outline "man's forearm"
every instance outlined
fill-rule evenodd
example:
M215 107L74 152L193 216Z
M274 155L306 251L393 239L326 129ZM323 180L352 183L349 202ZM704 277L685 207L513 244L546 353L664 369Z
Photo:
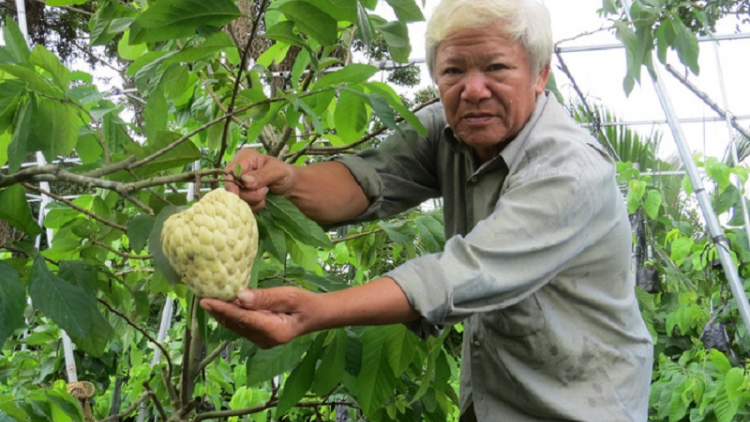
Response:
M352 219L363 213L370 205L369 201L365 194L346 166L337 162L323 162L301 167L294 167L294 181L293 188L286 195L305 215L319 223L324 224L338 223Z
M413 322L421 317L418 312L413 309L402 289L392 278L384 277L365 284L334 292L318 295L316 306L319 311L307 331L314 331L348 326L369 325L382 325Z

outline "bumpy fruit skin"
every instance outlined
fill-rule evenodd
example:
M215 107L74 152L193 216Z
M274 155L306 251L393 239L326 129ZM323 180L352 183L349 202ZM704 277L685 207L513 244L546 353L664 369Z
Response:
M216 298L226 301L232 301L237 297L237 293L247 285L258 246L258 230L256 220L249 206L236 195L220 188L208 193L198 202L189 208L171 216L165 221L161 234L162 248L171 265L181 276L184 283L190 287L196 296Z

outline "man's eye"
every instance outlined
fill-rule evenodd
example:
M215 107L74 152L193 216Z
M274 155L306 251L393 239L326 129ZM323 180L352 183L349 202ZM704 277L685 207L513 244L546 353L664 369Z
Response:
M488 68L489 71L499 71L507 69L507 66L503 64L497 63L493 64L491 64Z
M462 71L458 68L454 67L449 67L451 68L446 68L443 70L443 74L446 75L454 75L462 73L460 72Z

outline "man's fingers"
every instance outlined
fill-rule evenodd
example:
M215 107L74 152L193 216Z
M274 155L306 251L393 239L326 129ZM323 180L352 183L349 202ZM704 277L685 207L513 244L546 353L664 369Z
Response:
M294 287L277 287L279 288L258 289L252 290L246 289L238 293L239 305L246 309L259 311L263 310L275 312L292 313L299 311L302 290Z

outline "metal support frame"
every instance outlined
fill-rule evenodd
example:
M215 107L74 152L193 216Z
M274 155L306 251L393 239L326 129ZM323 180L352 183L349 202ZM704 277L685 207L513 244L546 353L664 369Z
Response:
M692 183L695 195L704 217L710 236L711 241L715 244L717 252L730 288L737 303L738 309L744 323L746 333L750 334L750 305L741 280L729 250L729 244L720 225L698 172L697 166L694 161L672 103L661 76L659 65L654 65L654 74L650 73L656 92L668 121L681 158ZM632 5L632 0L622 0L630 21L630 9ZM653 63L659 63L657 59Z

